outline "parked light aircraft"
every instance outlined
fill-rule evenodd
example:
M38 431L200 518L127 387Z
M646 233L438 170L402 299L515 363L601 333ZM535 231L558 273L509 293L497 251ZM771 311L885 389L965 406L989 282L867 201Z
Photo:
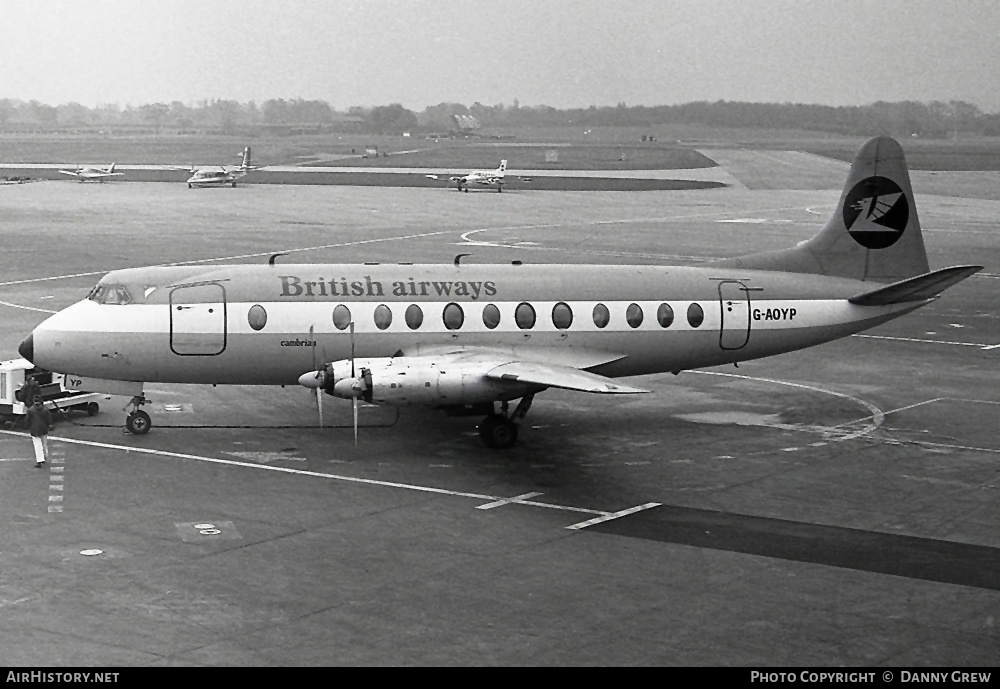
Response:
M82 182L93 181L103 181L109 178L114 177L123 176L124 173L115 171L116 164L114 163L107 168L94 167L92 166L78 167L72 170L59 170L60 173L76 177Z
M242 156L242 161L240 166L175 167L175 169L191 172L191 176L187 181L188 188L200 187L237 186L237 180L245 176L247 172L258 169L262 166L251 165L251 147L245 147Z
M902 149L892 138L869 139L859 151L834 214L816 236L792 248L691 266L537 265L353 265L301 264L152 267L117 270L104 276L88 297L41 322L19 347L21 356L48 370L70 374L79 390L135 395L125 426L134 433L147 432L151 419L143 410L143 382L300 385L354 402L357 434L357 400L382 405L421 405L485 415L478 432L488 447L510 447L535 395L549 387L611 395L645 392L616 378L731 364L817 345L868 329L929 304L946 288L981 270L981 266L957 266L930 272Z
M483 170L473 171L467 174L454 176L449 177L449 181L456 183L456 190L468 192L470 184L477 184L483 186L496 186L498 192L502 192L507 163L507 159L503 159L496 170ZM439 179L438 175L430 174L426 177L433 179Z

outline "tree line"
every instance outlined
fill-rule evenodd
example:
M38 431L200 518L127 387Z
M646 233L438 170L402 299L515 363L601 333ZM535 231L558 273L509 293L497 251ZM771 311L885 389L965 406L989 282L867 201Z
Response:
M664 124L693 124L714 126L805 129L852 135L867 135L873 132L938 137L960 134L1000 135L1000 114L982 112L978 106L964 101L903 102L879 102L858 106L833 106L787 103L756 103L729 101L702 101L676 105L646 106L592 106L582 109L559 109L548 106L503 105L443 103L415 112L396 104L337 111L325 100L271 99L260 103L210 99L190 105L178 101L122 107L112 103L91 108L75 103L53 106L34 101L0 99L0 129L8 131L39 130L62 131L131 129L154 132L207 132L241 134L263 129L287 133L315 131L355 131L395 135L406 131L447 132L456 129L455 116L469 116L484 129L530 126L630 126L651 127Z

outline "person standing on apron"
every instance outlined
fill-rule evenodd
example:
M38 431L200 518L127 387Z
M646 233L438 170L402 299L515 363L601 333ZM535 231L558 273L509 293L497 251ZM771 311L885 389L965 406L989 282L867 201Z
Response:
M29 429L35 452L36 468L43 467L48 458L48 439L47 435L51 425L51 416L40 397L35 399L34 405L27 410Z

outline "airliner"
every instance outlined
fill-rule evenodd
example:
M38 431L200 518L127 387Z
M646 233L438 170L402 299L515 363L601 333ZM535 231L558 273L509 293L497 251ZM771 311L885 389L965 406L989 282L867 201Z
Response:
M483 186L496 186L498 192L502 192L505 173L507 164L507 160L503 159L496 170L479 170L470 172L464 175L450 176L448 181L456 183L456 190L468 192L470 184L475 184ZM433 179L439 179L438 175L428 174L427 177Z
M981 270L983 266L957 266L930 271L902 147L889 137L869 139L858 151L834 214L816 236L791 248L690 266L610 265L485 265L451 264L282 264L146 267L117 270L104 276L86 298L41 322L19 347L19 354L41 368L66 374L76 390L133 395L125 428L138 435L149 431L152 420L144 410L143 383L302 385L329 396L378 405L427 405L454 414L483 415L478 434L491 449L512 447L535 396L550 387L602 395L635 395L647 391L621 378L733 364L818 345L875 327L934 301L942 291Z
M242 156L241 166L236 166L178 167L173 168L191 173L187 181L188 188L203 187L237 186L237 180L244 176L250 171L260 169L260 166L251 164L251 147L245 147Z
M60 173L76 177L80 182L95 181L104 181L109 178L114 177L123 176L125 173L115 171L116 164L112 163L108 168L93 167L93 166L78 167L72 170L65 169L59 170Z

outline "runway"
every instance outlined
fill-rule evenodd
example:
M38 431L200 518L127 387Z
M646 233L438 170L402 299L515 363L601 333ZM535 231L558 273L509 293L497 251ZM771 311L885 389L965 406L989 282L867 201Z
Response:
M633 379L654 394L620 400L555 390L538 395L514 450L487 451L474 431L478 417L453 418L431 411L362 408L359 444L353 445L350 403L327 398L322 429L308 389L148 385L154 428L145 437L122 434L124 398L106 400L98 417L73 416L54 427L52 468L32 469L31 443L20 428L0 428L0 658L10 666L636 665L920 667L994 665L1000 641L1000 566L998 394L1000 242L993 226L1000 200L948 194L945 175L926 196L913 178L931 268L975 262L987 268L925 308L865 334L804 351L727 368ZM83 298L104 271L128 266L205 262L281 262L450 262L461 252L465 262L683 264L793 245L818 231L841 194L830 162L813 156L786 156L804 189L778 188L776 174L754 178L767 162L740 154L722 173L740 181L725 188L635 192L511 190L502 194L458 194L446 188L249 184L233 189L189 190L181 183L80 184L48 181L0 187L0 230L6 251L0 283L0 358L13 358L20 340L47 314Z

